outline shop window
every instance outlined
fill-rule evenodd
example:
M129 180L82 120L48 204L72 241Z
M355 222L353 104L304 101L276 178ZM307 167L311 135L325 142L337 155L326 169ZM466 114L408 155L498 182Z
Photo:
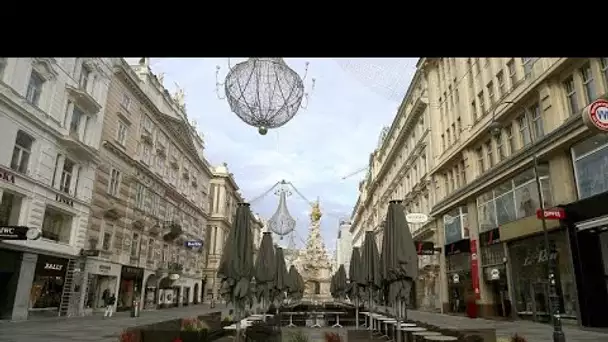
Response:
M572 147L572 153L574 162L575 176L578 191L579 199L587 198L600 193L608 191L608 135L597 135Z
M463 239L464 238L468 237L467 214L466 207L459 207L444 215L443 219L444 223L445 237L445 244L449 244Z
M64 243L69 243L70 241L72 221L72 217L59 211L47 206L44 216L42 227L42 237L49 240Z
M108 251L111 249L112 245L112 241L114 233L114 227L112 224L104 223L104 227L102 237L102 248L104 251Z
M19 219L21 208L22 201L22 197L16 195L5 190L2 194L2 199L0 203L0 226L15 225L19 225Z
M13 151L10 168L14 170L21 173L26 173L27 171L31 154L34 140L31 136L24 132L20 130L17 133L17 135Z
M43 255L39 255L36 267L34 278L30 292L30 308L37 312L46 311L58 311L61 304L61 298L63 291L64 282L67 265L67 259L54 258Z

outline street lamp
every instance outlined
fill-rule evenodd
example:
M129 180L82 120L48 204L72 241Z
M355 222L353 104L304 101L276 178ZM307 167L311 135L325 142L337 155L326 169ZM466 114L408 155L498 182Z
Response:
M565 342L565 336L563 332L559 310L559 298L557 294L556 273L556 258L552 258L553 253L557 253L554 243L550 241L547 226L546 219L544 213L545 207L543 198L542 187L539 172L538 161L535 152L533 155L533 168L540 206L542 227L544 239L544 247L547 254L548 263L547 276L549 287L549 292L550 308L552 316L553 328L553 342ZM492 135L501 139L500 135L502 127L500 123L496 121L496 111L504 105L510 104L512 105L516 103L512 101L504 101L494 108L492 115L492 120L489 126L489 130ZM530 143L533 143L534 139L532 132L533 126L529 115L525 113L525 119L528 126L528 131Z

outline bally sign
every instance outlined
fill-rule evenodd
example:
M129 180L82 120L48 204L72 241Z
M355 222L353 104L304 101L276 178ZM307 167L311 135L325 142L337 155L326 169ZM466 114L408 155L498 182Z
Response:
M63 267L63 265L61 264L45 263L44 269L47 270L49 270L62 271Z
M538 219L557 220L562 220L566 218L565 210L562 208L553 208L549 209L545 209L544 211L538 208L536 213Z

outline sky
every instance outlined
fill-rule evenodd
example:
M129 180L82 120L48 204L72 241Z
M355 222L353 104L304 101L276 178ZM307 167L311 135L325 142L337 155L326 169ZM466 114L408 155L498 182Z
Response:
M370 153L377 147L379 134L383 126L390 125L415 70L416 58L402 59L284 59L291 68L303 77L306 62L310 62L305 84L306 91L310 90L312 77L316 80L314 91L310 95L306 108L300 110L290 122L264 136L259 135L257 129L244 123L232 112L226 100L218 98L216 83L216 67L220 65L219 82L223 83L229 67L245 59L211 58L151 58L150 65L155 74L164 73L164 85L173 94L177 83L185 92L186 109L190 120L195 120L204 137L206 158L213 166L226 162L245 199L251 202L252 211L267 219L271 217L278 205L278 197L273 192L256 200L261 195L282 179L288 181L310 202L319 198L322 212L321 228L326 247L330 252L335 249L339 217L348 219L358 196L358 183L365 177L365 170L343 181L343 177L367 166ZM288 209L297 222L296 241L300 248L308 235L310 206L291 188L292 195L287 198ZM139 58L126 58L132 64ZM223 98L223 86L218 93Z

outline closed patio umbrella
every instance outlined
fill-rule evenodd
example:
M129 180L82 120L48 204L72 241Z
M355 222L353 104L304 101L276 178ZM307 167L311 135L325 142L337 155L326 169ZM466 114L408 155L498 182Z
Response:
M338 298L343 299L346 294L347 286L348 286L347 282L347 278L345 268L343 264L341 264L338 269L335 276L336 277L335 282L336 290L338 297Z
M276 274L277 270L276 264L277 260L272 239L272 234L269 232L264 232L261 240L259 252L254 271L254 274L256 282L257 299L261 304L263 312L265 313L271 300L271 293L275 287Z
M389 204L383 238L381 259L382 271L382 275L389 288L388 293L387 304L397 308L397 321L406 318L402 311L409 305L410 295L413 282L418 276L418 266L416 249L406 220L404 210L400 201L392 200Z
M366 231L363 245L363 249L361 257L362 275L363 283L367 292L368 298L368 306L370 311L372 311L373 303L373 296L376 291L380 289L382 282L379 263L380 263L380 257L375 239L375 235L373 231ZM369 328L371 331L371 326Z
M276 247L275 254L276 264L276 269L274 287L274 299L278 300L277 309L278 314L278 308L285 296L285 292L288 290L289 282L289 278L284 256L283 249L280 247Z
M298 300L302 298L303 291L302 286L303 288L303 282L301 277L299 273L294 265L291 265L288 274L289 277L288 296L289 299Z
M251 288L251 281L253 277L253 236L250 225L250 208L248 203L239 203L237 207L237 211L224 246L223 251L218 270L218 275L222 280L222 293L228 301L233 303L237 320L237 336L239 336L240 324L240 315L243 311L245 302L249 299Z
M350 299L354 302L356 310L356 330L359 326L359 305L361 298L361 291L365 283L364 279L362 276L361 257L359 247L354 247L352 251L349 268L349 284L346 292Z

